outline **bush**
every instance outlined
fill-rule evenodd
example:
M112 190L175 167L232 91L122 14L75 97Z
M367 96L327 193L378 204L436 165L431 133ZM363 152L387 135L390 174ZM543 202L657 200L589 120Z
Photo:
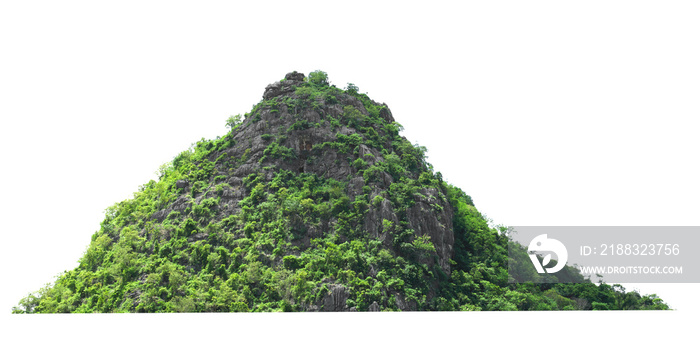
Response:
M266 148L263 152L263 156L259 162L262 163L266 160L272 158L272 159L283 158L286 160L297 158L295 150L278 144L277 142L272 142Z
M287 130L287 132L290 132L294 130L304 130L313 127L313 124L304 119L305 120L301 120L297 121L290 126Z
M359 158L352 163L354 167L358 170L363 170L367 165L367 164L363 159Z
M365 122L365 115L358 109L351 105L348 105L343 108L343 118L347 121L348 125L359 129Z
M235 114L237 115L231 115L226 121L226 127L230 128L232 130L236 129L241 124L242 120L242 118L240 114Z
M283 257L283 266L287 269L291 270L295 270L301 268L301 263L299 258L295 256L291 255L289 255Z
M203 181L197 181L192 185L191 190L191 196L194 197L198 194L202 192L207 186L207 185L208 184Z
M354 95L358 94L359 90L359 89L356 85L352 83L348 83L346 89L349 94Z
M326 72L319 70L318 70L311 72L309 75L309 82L315 85L324 86L328 85L328 76Z

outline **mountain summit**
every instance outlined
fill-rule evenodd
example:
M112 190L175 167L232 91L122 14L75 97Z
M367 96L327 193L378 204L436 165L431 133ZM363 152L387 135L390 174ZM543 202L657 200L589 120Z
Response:
M230 117L226 123L230 130L224 137L200 141L161 168L159 179L142 185L134 197L111 206L77 268L60 275L55 282L21 300L14 313L49 312L332 311L628 309L662 309L668 307L655 296L642 296L604 284L508 284L508 238L499 230L490 227L467 194L444 181L426 160L426 148L413 144L399 134L402 129L387 106L372 100L351 83L343 90L329 84L326 73L317 70L308 75L291 71L285 78L266 87L262 100L248 113ZM562 276L574 276L564 270Z

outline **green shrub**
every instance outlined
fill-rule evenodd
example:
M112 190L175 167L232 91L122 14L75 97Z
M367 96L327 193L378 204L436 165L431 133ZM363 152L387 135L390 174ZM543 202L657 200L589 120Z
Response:
M288 255L283 257L283 266L287 269L292 270L296 270L300 268L301 268L301 263L299 258L295 256L291 255Z
M196 181L196 182L192 184L191 191L191 196L194 197L198 194L202 192L208 186L206 182L202 181Z
M381 195L376 195L373 199L372 203L374 207L379 207L384 200L384 197Z
M309 74L308 78L309 82L315 85L320 86L327 86L328 84L328 76L326 72L319 70L317 70L310 73Z
M263 152L263 156L259 162L262 163L268 159L274 159L281 158L286 160L295 159L296 157L296 150L280 145L276 142L271 142L266 148Z
M231 128L229 129L233 130L237 129L240 125L242 121L242 118L240 114L235 114L237 115L232 115L227 118L226 123L226 127Z
M352 164L357 170L361 170L365 168L367 165L367 164L363 159L359 158L352 163Z
M343 108L343 117L345 122L350 126L359 129L362 124L364 124L366 116L360 112L361 111L351 105L348 105Z
M359 91L359 89L356 85L352 83L348 83L346 89L347 92L352 95L357 95Z
M329 93L327 94L326 94L324 99L326 104L329 105L331 105L339 103L339 101L335 95Z
M296 130L304 130L310 128L314 126L315 125L311 123L304 119L305 120L299 120L293 123L287 130L287 132L290 132Z

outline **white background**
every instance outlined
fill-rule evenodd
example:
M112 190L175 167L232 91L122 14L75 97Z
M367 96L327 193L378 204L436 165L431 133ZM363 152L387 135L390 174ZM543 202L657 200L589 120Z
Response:
M355 323L388 335L489 334L506 332L501 326L514 324L520 328L507 328L514 336L537 333L551 321L555 329L573 328L572 335L597 324L627 334L669 336L660 323L681 329L699 311L698 284L627 286L659 295L678 311L659 314L640 313L386 314L369 318L362 314L316 315L184 315L76 317L20 317L7 315L20 298L53 280L53 276L76 266L109 206L128 197L156 174L157 168L200 139L224 135L227 116L247 112L260 100L265 87L291 71L325 70L336 87L352 82L376 101L388 103L407 138L428 148L429 161L451 182L471 195L477 207L496 223L508 225L700 225L700 174L698 125L700 84L699 9L694 1L632 1L322 2L259 2L254 5L223 1L140 1L5 1L0 4L0 181L1 258L3 262L0 313L7 333L51 333L93 328L104 339L132 331L117 326L126 323L142 333L155 330L181 337L185 320L191 336L213 330L202 326L219 321L251 333L259 329L285 336L303 337L307 331ZM398 328L399 323L414 323L415 328ZM264 329L269 322L281 328Z

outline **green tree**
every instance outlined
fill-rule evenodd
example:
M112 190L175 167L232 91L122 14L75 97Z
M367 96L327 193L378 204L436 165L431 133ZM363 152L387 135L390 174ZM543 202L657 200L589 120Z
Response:
M311 72L309 75L309 82L316 85L323 86L328 85L328 76L326 72L319 70L318 70Z
M236 129L241 123L242 122L242 118L240 114L235 114L237 115L231 115L226 121L226 127L230 128L232 130Z
M353 95L358 94L359 90L359 89L356 85L352 83L348 83L347 86L347 92Z

